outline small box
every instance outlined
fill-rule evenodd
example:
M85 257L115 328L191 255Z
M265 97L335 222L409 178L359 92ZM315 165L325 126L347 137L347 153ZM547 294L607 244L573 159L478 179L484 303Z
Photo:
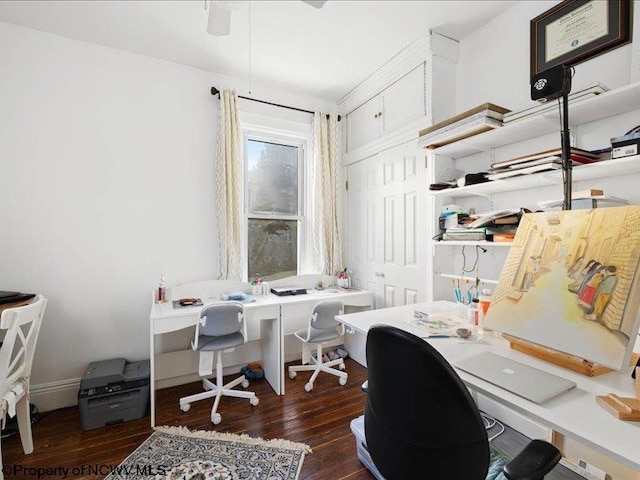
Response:
M612 158L620 158L630 156L638 155L640 148L640 131L623 136L614 138L611 139L612 149Z
M364 427L364 416L360 416L360 417L353 419L350 424L351 430L355 438L356 442L357 455L359 459L364 465L373 475L378 480L384 480L384 478L373 462L367 448Z

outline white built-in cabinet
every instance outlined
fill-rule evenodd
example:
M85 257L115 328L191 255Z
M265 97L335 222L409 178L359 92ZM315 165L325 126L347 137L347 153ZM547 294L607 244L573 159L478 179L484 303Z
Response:
M343 193L343 204L346 208L343 224L344 263L352 273L352 284L373 291L375 308L387 307L425 301L427 290L425 235L427 230L427 172L425 166L425 151L417 146L418 130L452 114L453 102L434 101L434 95L442 92L445 87L454 88L457 42L431 33L412 45L360 84L339 103L346 121L343 126L343 175L348 186ZM438 111L434 113L434 102Z
M425 100L425 63L422 63L351 112L346 115L347 141L347 152L351 152L393 131L401 128L408 123L423 117L427 114Z
M451 275L476 276L476 268L480 278L497 280L509 250L510 244L494 244L490 242L440 242L432 238L438 233L438 218L444 206L453 204L481 212L500 209L525 207L535 211L538 201L563 198L562 171L555 170L452 189L429 192L429 238L425 243L428 250L427 284L431 286L428 296L429 300L453 299ZM429 183L433 183L443 169L456 169L468 173L486 171L492 162L553 148L560 147L560 124L558 111L535 116L429 151L428 158ZM640 123L640 83L635 83L599 95L571 103L569 117L572 145L589 150L610 147L610 139L620 136ZM633 204L640 204L640 156L633 156L573 167L573 189L604 188L605 194L625 198Z

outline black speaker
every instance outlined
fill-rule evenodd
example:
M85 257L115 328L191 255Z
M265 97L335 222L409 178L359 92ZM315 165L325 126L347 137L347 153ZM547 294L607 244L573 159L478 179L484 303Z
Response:
M571 87L571 69L561 64L556 66L535 75L531 79L531 99L536 101L543 102L556 99L562 95L570 93Z

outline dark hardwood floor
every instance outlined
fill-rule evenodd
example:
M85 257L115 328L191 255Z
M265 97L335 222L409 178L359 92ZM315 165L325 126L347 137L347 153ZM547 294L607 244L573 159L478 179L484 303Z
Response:
M305 457L300 480L370 480L374 478L359 461L356 454L355 438L350 431L350 421L363 413L365 395L361 390L361 385L366 379L366 369L347 358L348 385L340 387L336 377L321 374L310 393L303 390L308 375L300 373L295 380L286 379L286 396L277 396L265 380L252 380L249 388L258 394L260 405L252 408L247 400L226 397L221 400L219 411L222 416L222 423L215 427L210 421L211 401L207 400L193 403L189 412L184 413L179 409L178 402L180 397L201 391L201 382L157 391L157 425L185 426L190 429L211 430L249 435L266 439L281 438L308 444L314 452ZM2 440L2 453L6 479L15 478L37 478L38 471L25 469L42 469L40 479L64 478L55 468L61 467L81 469L83 465L102 468L105 475L109 466L115 466L121 462L152 433L148 416L141 419L89 431L82 431L78 409L73 407L45 413L33 427L34 453L24 456L18 434ZM503 445L519 446L526 438L510 430L500 438ZM559 466L548 479L578 479L582 478ZM70 475L66 478L102 479L104 475L89 475L86 466L84 475ZM13 476L17 469L23 469Z

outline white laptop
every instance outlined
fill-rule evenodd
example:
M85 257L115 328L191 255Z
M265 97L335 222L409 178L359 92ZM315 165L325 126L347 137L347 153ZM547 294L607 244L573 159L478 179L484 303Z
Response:
M572 381L527 365L505 357L488 352L483 352L465 358L452 364L457 368L537 404L541 404L575 387L576 383Z

